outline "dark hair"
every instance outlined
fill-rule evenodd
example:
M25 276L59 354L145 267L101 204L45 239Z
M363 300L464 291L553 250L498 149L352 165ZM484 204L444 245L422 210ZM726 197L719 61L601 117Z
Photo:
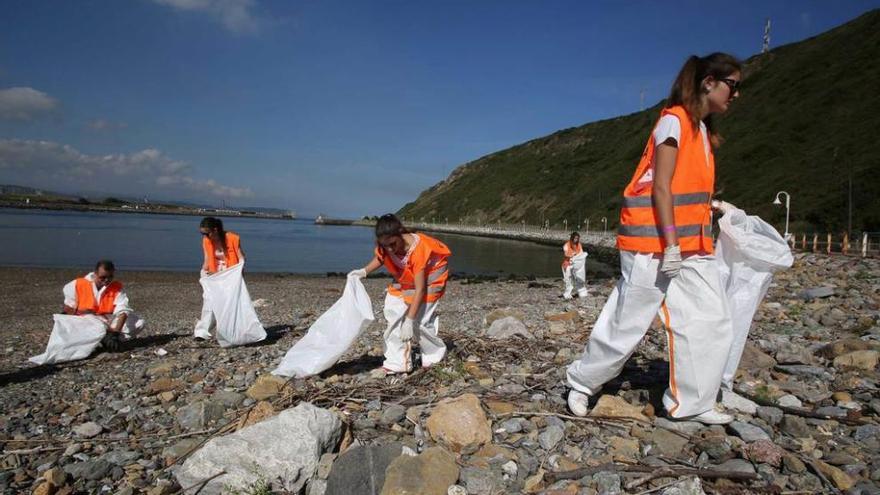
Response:
M575 231L570 234L570 237L569 242L573 242L575 237L578 236L576 237L580 238L580 233Z
M686 109L690 117L692 126L698 131L702 102L700 97L702 80L710 76L718 81L742 70L742 64L737 58L729 54L718 52L703 57L693 55L688 58L675 80L671 89L667 102L667 106L681 105ZM704 120L713 148L718 146L724 141L715 131L711 115Z
M114 263L111 260L103 259L97 262L95 266L95 273L102 267L107 271L113 272L115 269Z
M404 234L409 232L403 225L396 215L390 213L383 215L377 220L375 228L375 234L377 239L388 236L401 236Z
M217 230L219 234L221 241L221 248L225 255L226 251L226 233L224 229L222 221L220 219L213 217L206 217L201 220L200 224L200 228L205 228L209 230Z

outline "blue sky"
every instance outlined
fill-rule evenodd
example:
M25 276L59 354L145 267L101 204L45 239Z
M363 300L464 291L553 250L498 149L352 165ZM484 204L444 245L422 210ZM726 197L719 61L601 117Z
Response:
M506 147L564 128L639 110L642 87L647 106L662 98L687 55L726 50L744 58L759 52L764 18L772 18L772 46L798 41L830 29L880 5L875 1L620 2L616 1L449 1L87 0L72 1L5 0L0 9L0 182L89 193L291 208L303 214L362 215L394 211L461 164Z

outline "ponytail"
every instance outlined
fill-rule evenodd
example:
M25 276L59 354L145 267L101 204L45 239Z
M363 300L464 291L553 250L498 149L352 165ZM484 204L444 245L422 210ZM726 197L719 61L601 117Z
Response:
M716 52L704 57L693 55L688 58L673 83L667 103L668 106L682 105L686 110L695 131L699 130L702 101L701 96L702 91L701 84L706 77L712 77L717 80L727 77L742 70L742 63L733 56L725 53ZM720 135L716 132L712 117L708 116L704 121L713 147L718 147L723 141Z

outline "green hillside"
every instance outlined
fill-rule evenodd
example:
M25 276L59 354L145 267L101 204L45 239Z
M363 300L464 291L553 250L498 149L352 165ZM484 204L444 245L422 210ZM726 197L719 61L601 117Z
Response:
M717 150L717 190L719 196L769 221L782 222L785 209L770 205L777 191L785 190L792 194L792 231L841 231L847 228L850 177L853 201L852 230L880 231L880 152L874 149L880 136L880 10L875 10L821 35L747 59L741 95L718 126L727 143ZM561 131L495 153L458 167L447 179L430 188L398 212L408 218L449 218L450 223L464 217L470 220L540 223L543 218L559 226L565 218L571 226L588 217L594 227L603 215L616 226L622 192L633 171L663 102L645 111Z

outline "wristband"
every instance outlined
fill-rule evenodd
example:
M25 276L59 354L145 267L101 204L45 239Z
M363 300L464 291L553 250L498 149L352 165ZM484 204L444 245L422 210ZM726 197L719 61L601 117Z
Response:
M662 231L665 233L674 232L676 231L676 226L674 225L668 225L664 227L663 227Z

